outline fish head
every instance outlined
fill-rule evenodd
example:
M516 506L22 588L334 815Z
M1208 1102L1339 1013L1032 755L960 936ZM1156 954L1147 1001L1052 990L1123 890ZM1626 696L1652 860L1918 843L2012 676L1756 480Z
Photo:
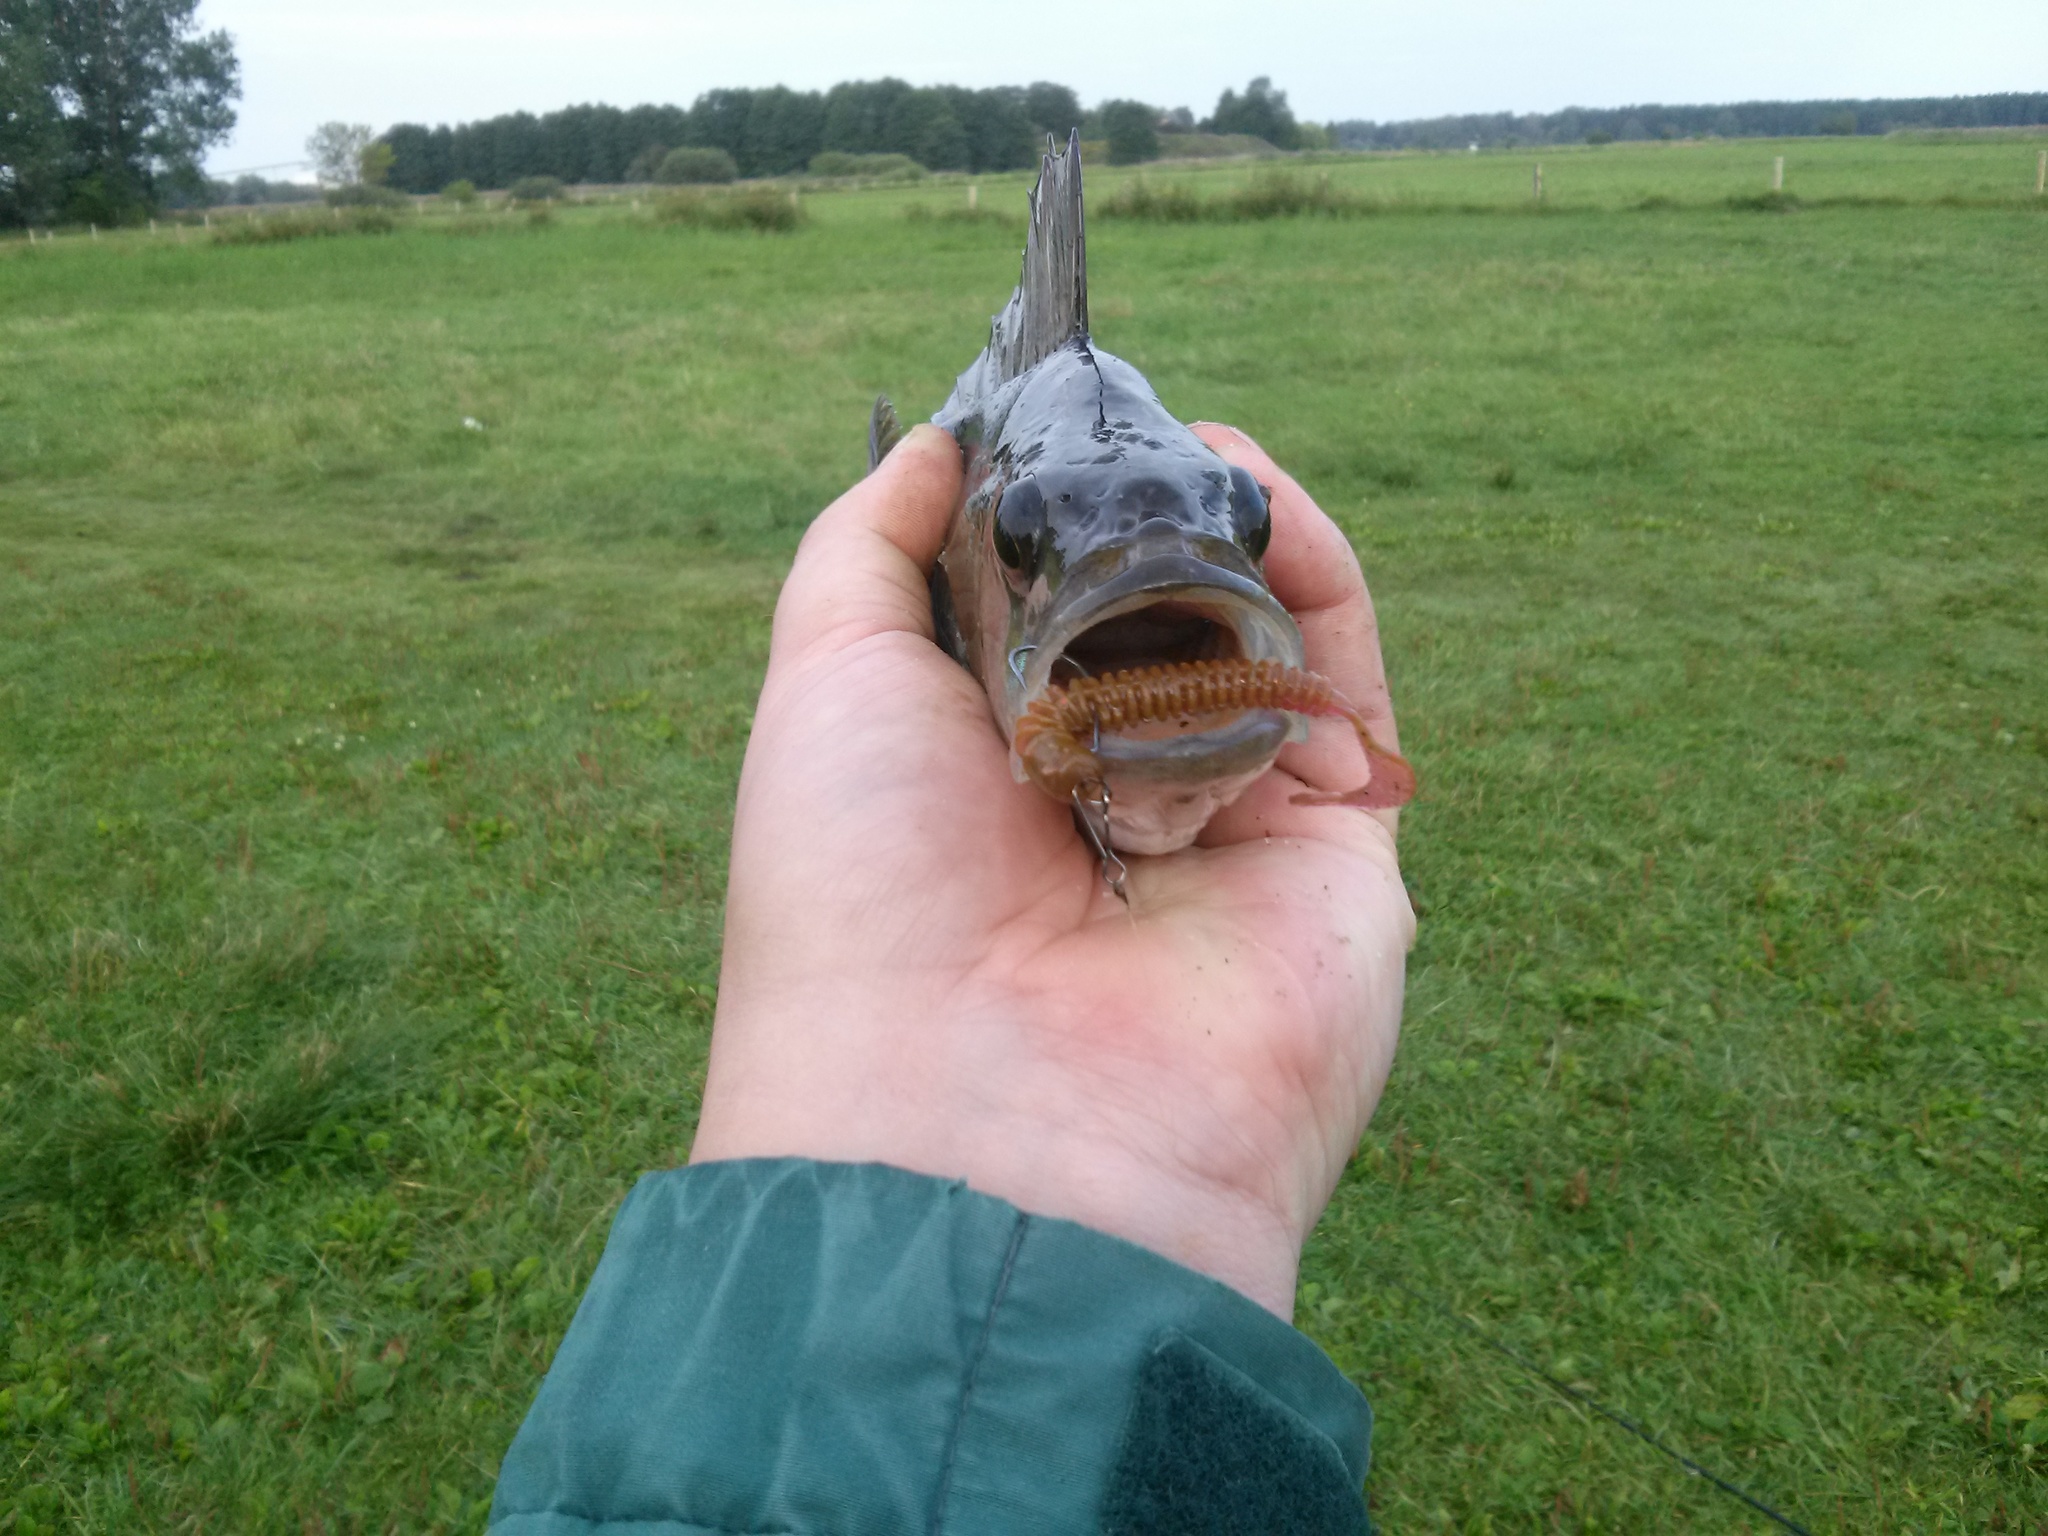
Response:
M1083 340L1018 380L964 520L973 547L956 552L978 563L979 623L986 628L974 662L1008 737L1037 699L1076 680L1193 662L1304 662L1301 632L1265 582L1261 561L1272 531L1268 494L1247 471L1226 462L1165 410L1137 370ZM1279 710L1243 709L1098 733L1089 744L1100 766L1114 842L1128 852L1164 852L1188 845L1208 820L1270 766L1284 742L1303 730L1295 718Z

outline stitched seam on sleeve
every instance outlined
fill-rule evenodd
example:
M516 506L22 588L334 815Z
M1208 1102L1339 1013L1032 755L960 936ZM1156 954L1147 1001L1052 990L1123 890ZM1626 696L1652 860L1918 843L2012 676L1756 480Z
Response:
M1019 1212L984 1322L966 1370L955 1418L948 1435L928 1536L942 1536L957 1450L971 1402L976 1376L991 1339L997 1316L1003 1304L1030 1217Z
M516 1520L538 1519L571 1521L593 1531L602 1531L631 1526L643 1526L696 1533L706 1536L803 1536L791 1527L735 1529L691 1520L685 1517L639 1517L589 1516L558 1508L510 1512L501 1520L493 1522L493 1526Z

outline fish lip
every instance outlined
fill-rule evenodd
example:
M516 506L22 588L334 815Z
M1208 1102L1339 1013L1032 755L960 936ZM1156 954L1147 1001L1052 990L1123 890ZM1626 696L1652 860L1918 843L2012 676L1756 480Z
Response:
M1225 723L1209 730L1165 738L1132 740L1105 734L1093 750L1107 776L1199 783L1232 776L1260 767L1275 757L1290 735L1293 723L1286 713L1274 710L1245 710Z
M1211 607L1235 631L1244 659L1275 661L1296 669L1305 663L1301 631L1247 559L1241 572L1184 545L1142 553L1110 578L1076 592L1071 601L1055 604L1040 616L1027 653L1005 679L1009 727L1050 687L1052 670L1069 645L1094 625L1166 601ZM1098 748L1103 760L1126 770L1166 778L1214 777L1276 753L1292 728L1290 717L1277 710L1246 711L1214 729L1173 738L1134 741L1105 738ZM1193 772L1198 762L1212 765L1207 772Z

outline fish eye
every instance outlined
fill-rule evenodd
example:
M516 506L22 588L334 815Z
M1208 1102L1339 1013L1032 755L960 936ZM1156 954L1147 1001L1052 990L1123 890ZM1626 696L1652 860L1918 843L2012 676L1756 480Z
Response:
M1025 478L1011 485L1005 492L997 508L992 531L996 555L1012 572L1027 573L1035 569L1047 526L1043 495L1034 478Z
M1253 559L1262 557L1270 541L1272 524L1267 494L1247 470L1235 466L1230 469L1231 501L1234 529L1238 542Z

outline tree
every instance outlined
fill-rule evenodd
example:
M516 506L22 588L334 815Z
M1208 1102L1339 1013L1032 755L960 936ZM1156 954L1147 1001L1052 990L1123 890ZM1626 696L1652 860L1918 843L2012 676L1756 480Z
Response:
M382 140L377 140L365 146L358 157L358 178L364 185L381 186L385 184L395 159L395 151L390 144Z
M920 88L902 100L900 114L891 121L898 143L892 146L932 170L969 170L970 154L967 132L944 91L934 88Z
M48 215L61 193L64 158L63 124L51 91L46 25L37 7L22 0L0 0L0 225L18 225Z
M769 176L801 171L818 150L822 139L824 112L823 98L816 93L798 93L782 86L751 92L743 136L743 152L737 159L749 176Z
M1083 116L1076 93L1066 86L1040 81L1025 88L1023 99L1024 113L1038 135L1049 136L1064 146L1071 132L1079 127Z
M335 187L353 185L362 179L363 157L375 139L374 131L367 125L353 125L340 122L328 122L320 125L306 141L305 146L308 157L314 164L317 178L323 186Z
M1273 90L1270 77L1259 77L1250 82L1243 96L1227 88L1222 94L1212 117L1204 126L1207 131L1219 134L1244 134L1256 137L1283 149L1299 148L1299 130L1285 93Z
M1098 110L1108 144L1108 158L1112 164L1125 165L1156 159L1161 154L1156 109L1131 99L1105 102Z
M110 223L136 217L165 194L200 195L207 190L200 157L233 128L240 81L231 38L224 32L198 33L194 18L197 0L0 0L0 219L61 212L75 219Z

